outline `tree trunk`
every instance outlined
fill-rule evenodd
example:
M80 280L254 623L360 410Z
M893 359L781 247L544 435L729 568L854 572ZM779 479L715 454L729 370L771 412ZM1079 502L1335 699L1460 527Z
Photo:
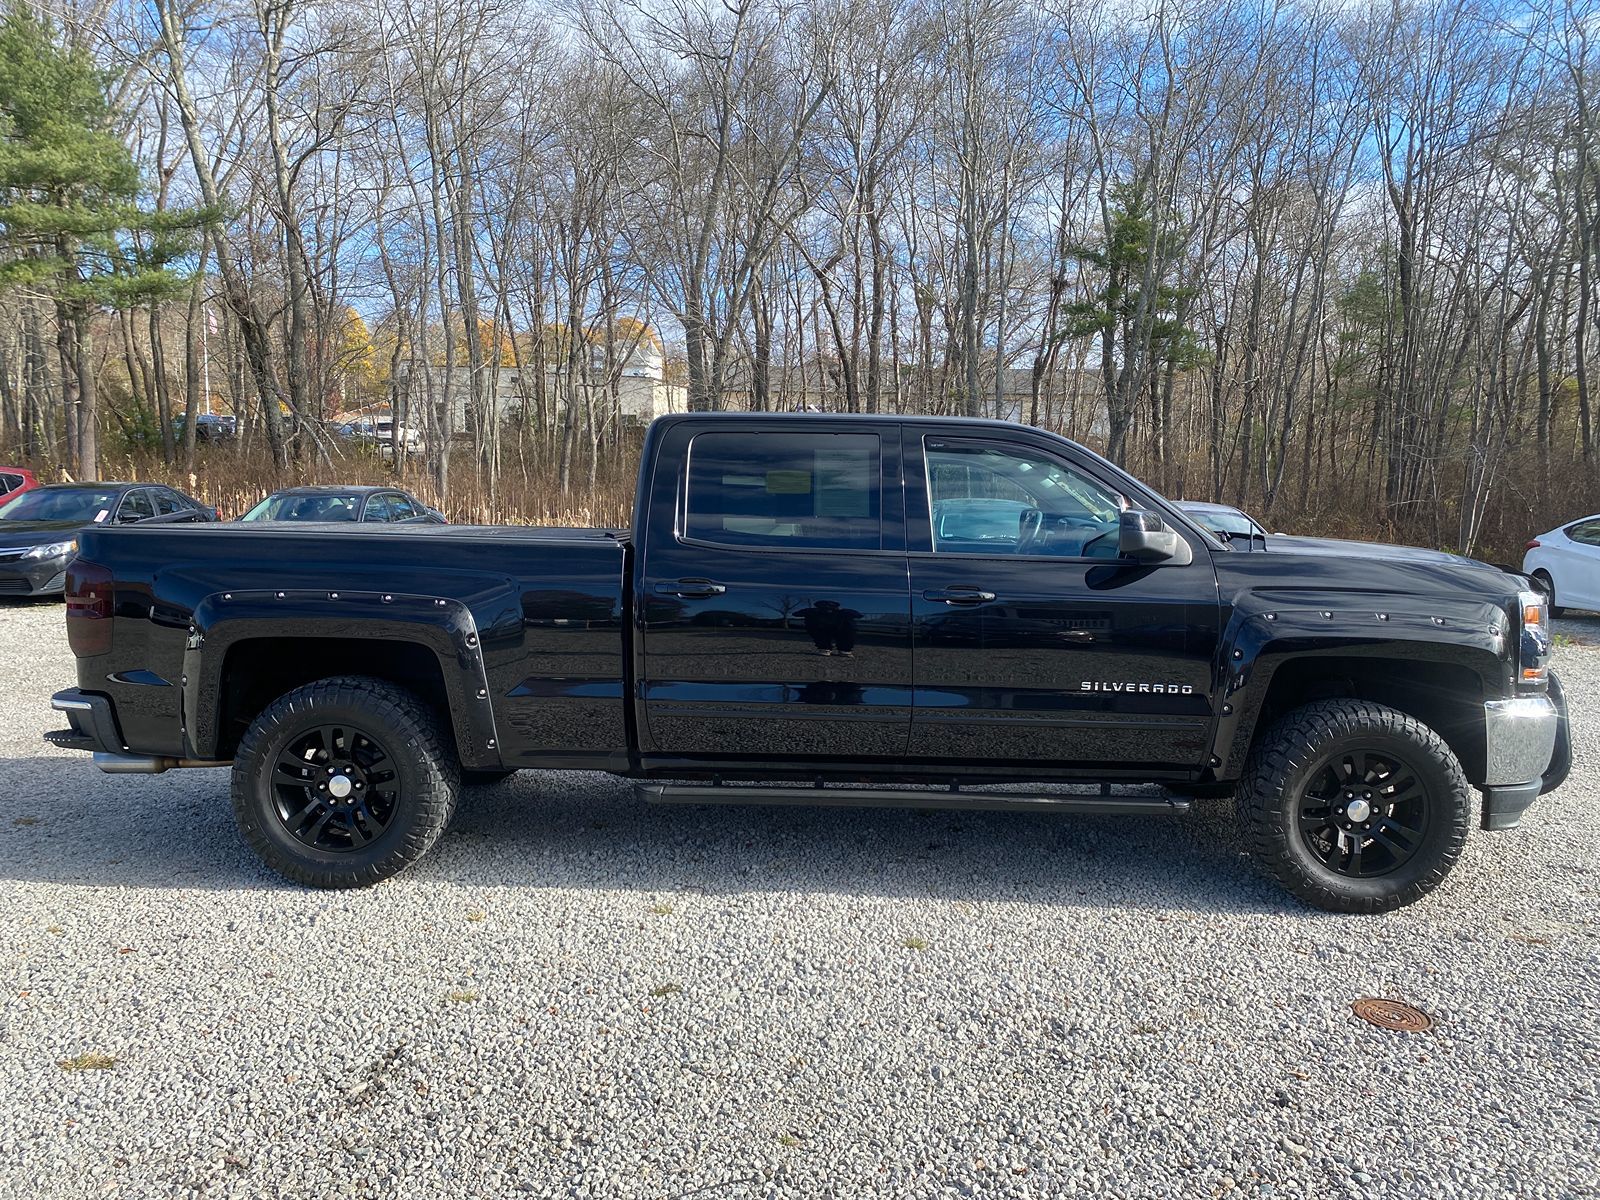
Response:
M164 345L160 323L160 304L153 301L148 308L148 326L151 354L151 368L153 391L152 399L159 424L163 461L170 466L175 460L175 447L170 389L166 371Z
M178 107L202 200L208 215L207 228L224 285L224 296L236 319L261 408L262 421L275 465L282 471L288 468L287 447L279 405L281 393L272 370L270 338L247 282L233 258L223 219L221 198L203 140L200 118L186 79L183 19L169 0L162 0L159 6L163 46L169 61L169 81Z
M185 397L182 454L184 471L193 474L198 420L202 406L209 402L206 394L205 333L208 316L205 310L205 273L209 246L202 243L199 265L191 284L185 335Z

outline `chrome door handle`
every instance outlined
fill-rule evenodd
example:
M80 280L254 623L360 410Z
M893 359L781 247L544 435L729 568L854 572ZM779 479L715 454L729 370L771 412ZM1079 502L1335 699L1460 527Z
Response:
M977 588L957 585L948 589L928 590L923 593L924 599L955 605L967 605L991 602L997 598L995 593Z
M654 590L659 594L676 596L682 598L705 598L723 594L727 591L726 586L704 579L682 579L677 581L657 583Z

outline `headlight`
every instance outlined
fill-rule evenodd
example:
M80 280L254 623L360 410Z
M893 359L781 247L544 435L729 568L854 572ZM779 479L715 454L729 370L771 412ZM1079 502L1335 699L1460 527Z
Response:
M51 558L75 552L77 548L76 540L68 540L59 542L37 545L28 550L22 557L26 559L42 559Z
M1519 682L1524 685L1541 685L1547 681L1551 644L1548 599L1541 591L1522 591L1518 599L1521 617L1520 656Z

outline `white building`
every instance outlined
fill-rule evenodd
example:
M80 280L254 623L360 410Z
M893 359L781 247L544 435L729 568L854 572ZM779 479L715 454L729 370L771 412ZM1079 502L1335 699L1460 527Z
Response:
M615 412L626 425L646 425L657 416L686 410L686 388L666 379L666 354L659 336L647 326L639 326L616 338L613 351L623 357L607 372L606 347L593 331L588 335L591 346L585 370L572 388L569 384L565 359L545 364L544 393L547 419L557 420L575 390L580 406L593 405L597 413ZM525 415L536 420L538 391L517 367L491 364L482 367L481 404L504 421ZM444 404L447 372L444 366L408 360L396 365L395 388L411 412L421 403ZM447 374L452 431L463 432L477 427L471 367L459 364Z

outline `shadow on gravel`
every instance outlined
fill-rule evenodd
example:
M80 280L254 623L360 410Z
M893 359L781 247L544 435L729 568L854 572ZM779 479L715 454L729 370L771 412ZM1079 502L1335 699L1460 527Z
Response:
M1110 906L1220 913L1282 912L1293 903L1254 875L1234 840L1227 802L1200 803L1187 816L1113 817L1048 814L742 807L659 807L636 800L629 782L591 774L523 772L505 783L467 791L450 832L406 878L479 888L548 887L729 894L756 892L829 893L981 902L1008 901L1088 907ZM240 844L229 808L225 770L181 771L154 777L107 777L80 760L42 757L0 760L0 878L81 886L221 889L286 887Z

